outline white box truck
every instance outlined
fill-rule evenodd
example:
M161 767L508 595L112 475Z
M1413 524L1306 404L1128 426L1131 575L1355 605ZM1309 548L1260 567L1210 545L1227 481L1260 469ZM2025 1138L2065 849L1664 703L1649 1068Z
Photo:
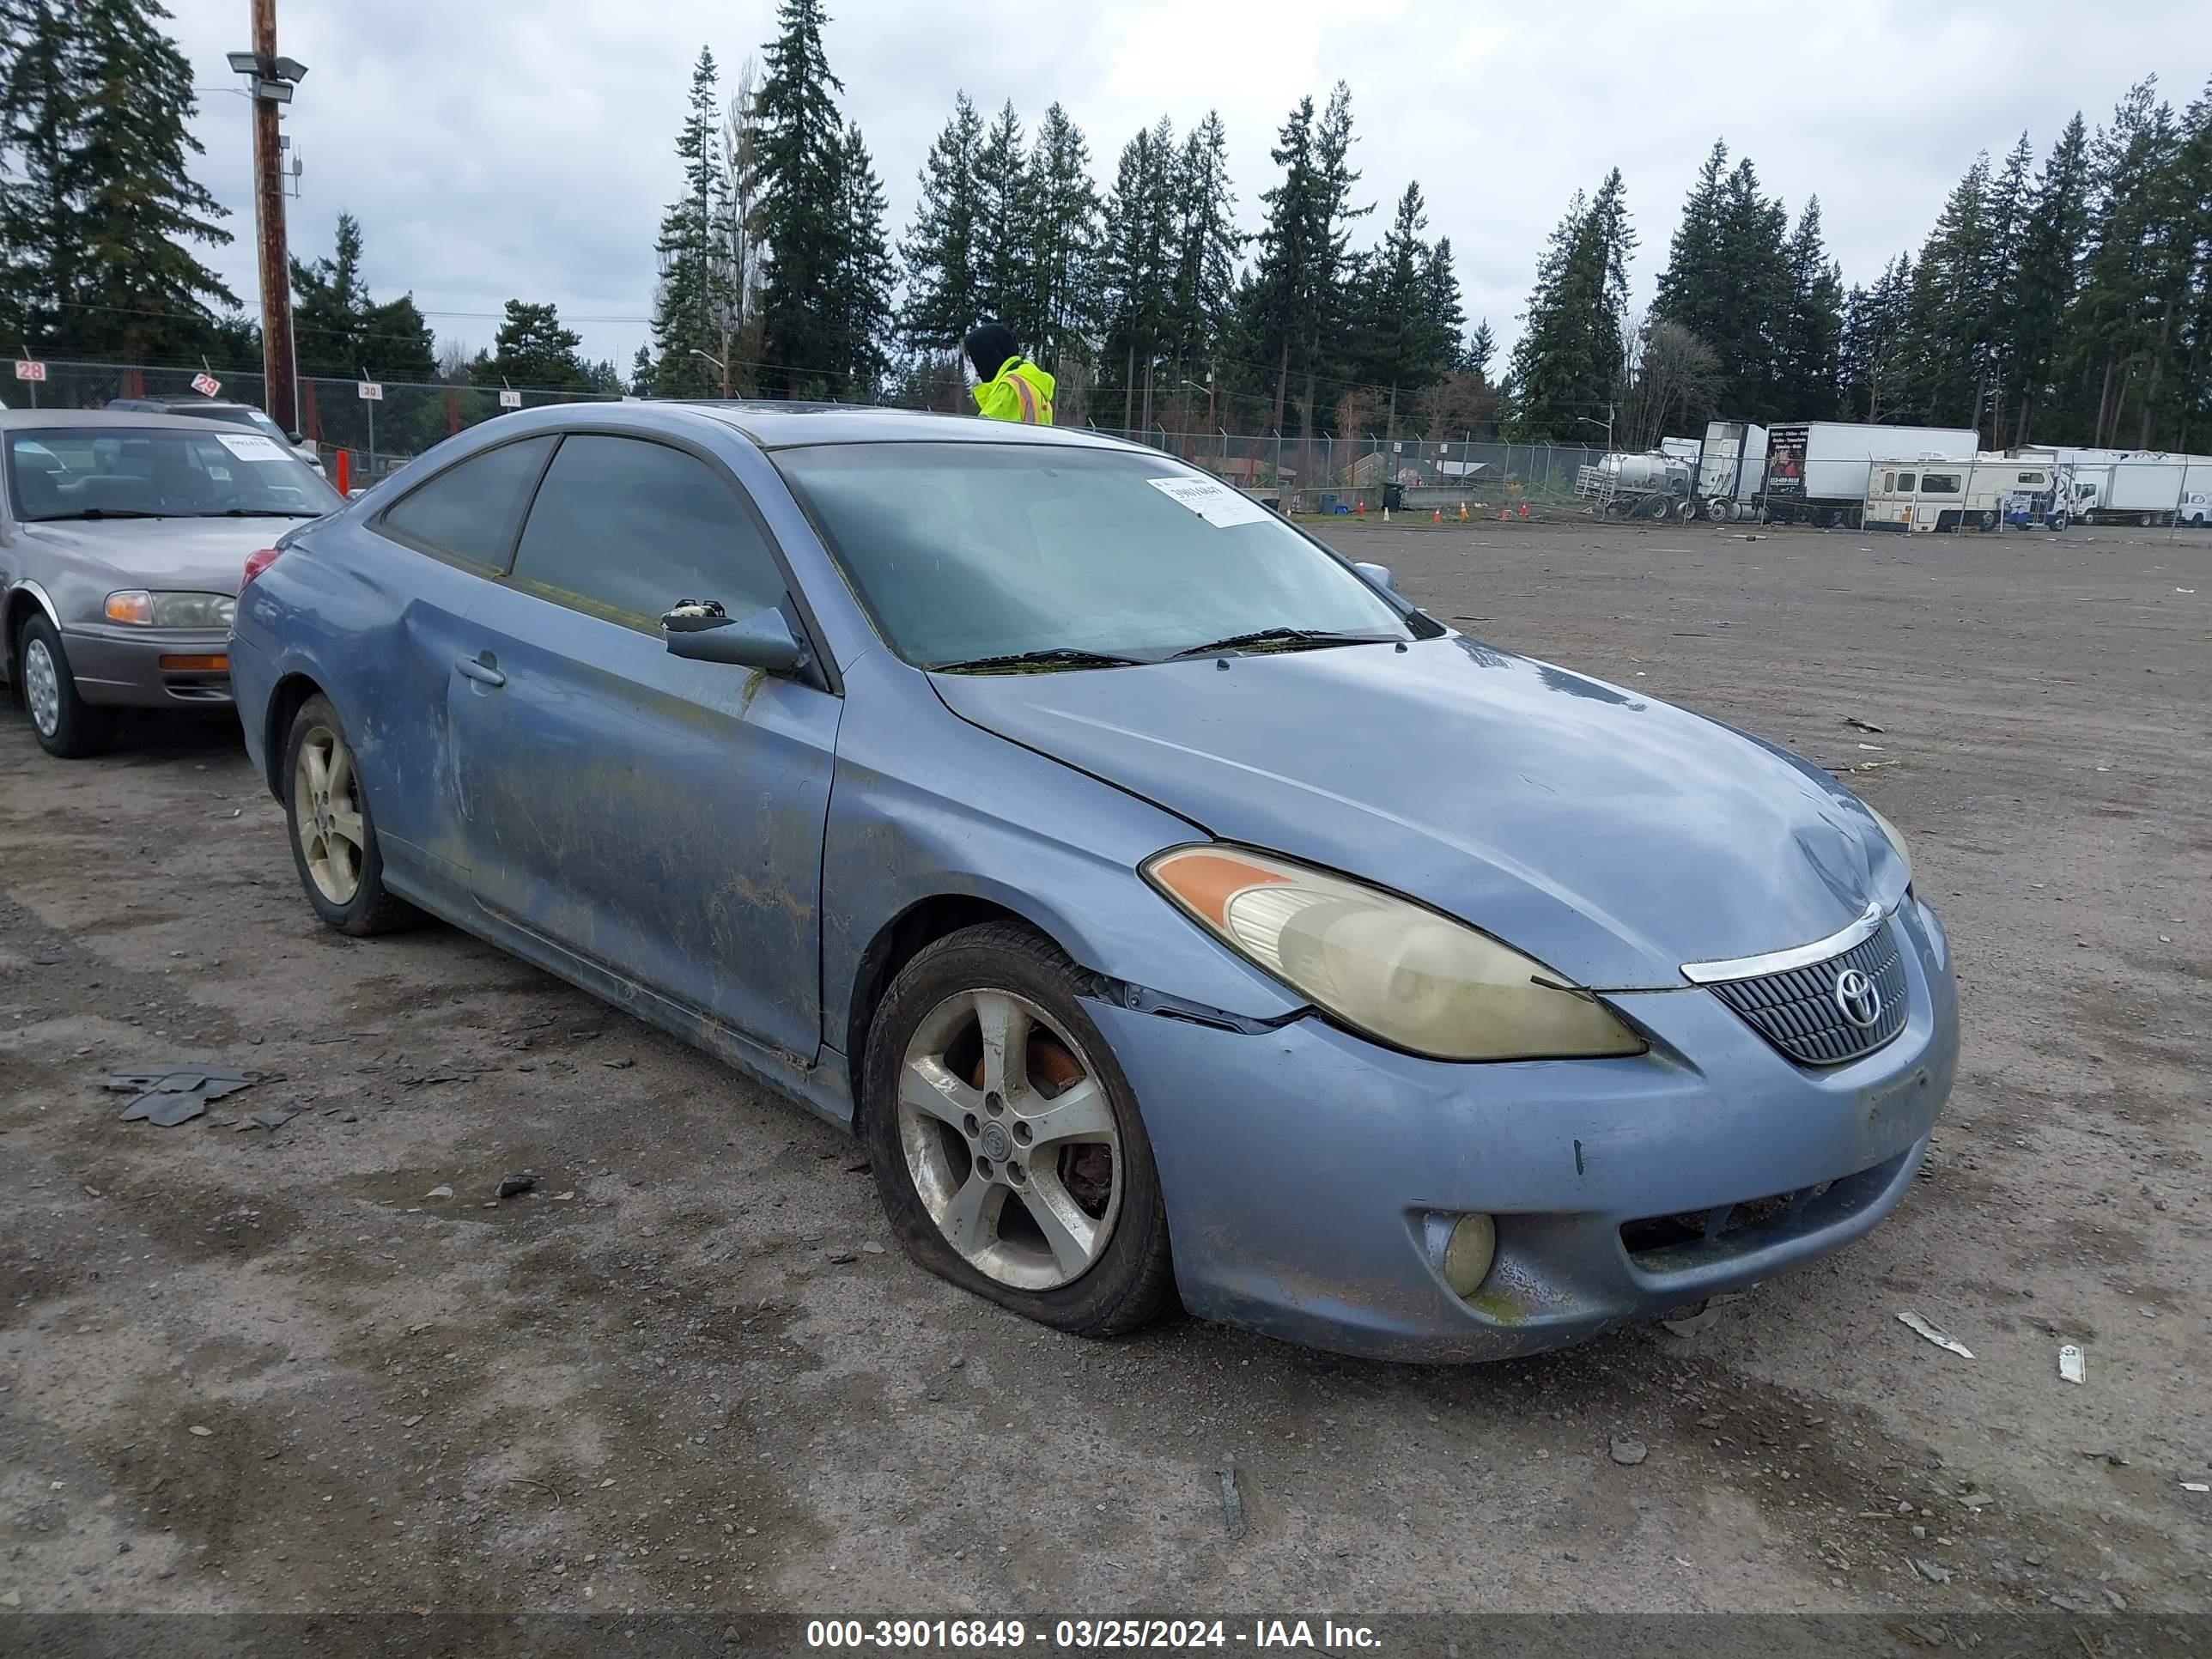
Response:
M2139 456L2106 463L2075 463L2072 517L2093 524L2125 524L2145 527L2172 524L2182 511L2187 465L2183 458Z
M1858 526L1868 493L1870 467L1876 459L1972 461L1979 449L1979 434L1972 428L1926 428L1826 422L1778 423L1770 428L1761 503L1769 521Z
M2182 501L2179 512L2179 523L2202 528L2212 523L2212 460L2200 460L2191 457L2185 467Z
M1698 456L1692 495L1692 509L1713 522L1741 516L1759 495L1765 476L1768 444L1768 429L1746 422L1709 422Z

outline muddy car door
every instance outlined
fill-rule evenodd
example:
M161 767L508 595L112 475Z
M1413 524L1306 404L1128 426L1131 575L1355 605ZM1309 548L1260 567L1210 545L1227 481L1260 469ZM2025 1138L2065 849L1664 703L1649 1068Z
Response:
M750 501L717 462L665 441L592 434L564 436L533 501L507 580L487 587L467 617L464 692L454 699L456 766L477 902L502 918L761 1042L810 1060L819 1046L819 878L841 699L801 672L784 675L672 655L660 631L660 616L685 600L716 605L735 617L789 604L786 577Z

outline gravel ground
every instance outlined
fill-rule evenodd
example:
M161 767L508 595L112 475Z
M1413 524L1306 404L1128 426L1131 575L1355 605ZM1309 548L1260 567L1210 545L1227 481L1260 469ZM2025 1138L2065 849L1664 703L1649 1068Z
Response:
M2111 533L1869 541L1855 534L1476 524L1336 532L1347 553L1393 563L1407 592L1471 633L1713 713L1838 767L1906 830L1961 965L1966 1053L1926 1177L1887 1226L1838 1258L1724 1304L1691 1333L1633 1330L1567 1353L1480 1369L1403 1369L1310 1354L1187 1319L1103 1346L1027 1327L921 1274L892 1249L854 1144L678 1044L452 930L356 944L321 929L296 891L280 818L226 727L148 725L104 761L48 761L15 715L0 730L0 1607L27 1610L697 1607L892 1613L1496 1609L2206 1610L2212 1481L2205 1079L2199 1043L2212 968L2212 544ZM121 1123L93 1079L113 1066L224 1057L270 1075L185 1128ZM1249 1533L1227 1536L1216 1466L1234 1455ZM1909 1307L1964 1341L1972 1361L1931 1346L1897 1321ZM2086 1384L2058 1379L2061 1342L2085 1351ZM305 1113L272 1131L242 1115L296 1103ZM496 1203L501 1177L526 1169L536 1191Z

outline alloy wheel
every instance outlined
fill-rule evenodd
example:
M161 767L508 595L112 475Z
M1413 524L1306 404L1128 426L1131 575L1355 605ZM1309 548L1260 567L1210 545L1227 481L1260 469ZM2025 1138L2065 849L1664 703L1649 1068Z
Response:
M360 887L367 846L357 775L349 749L339 734L319 724L307 732L299 748L294 781L294 814L295 830L309 875L322 896L334 905L349 904Z
M31 639L25 652L24 687L28 710L36 730L43 737L52 739L58 730L61 716L60 674L44 640Z
M1121 1212L1124 1184L1119 1129L1107 1089L1078 1042L1038 1004L1011 991L975 988L945 998L921 1021L907 1046L899 1073L896 1115L900 1142L915 1193L945 1239L971 1266L1002 1285L1033 1291L1070 1284L1096 1264L1106 1249Z

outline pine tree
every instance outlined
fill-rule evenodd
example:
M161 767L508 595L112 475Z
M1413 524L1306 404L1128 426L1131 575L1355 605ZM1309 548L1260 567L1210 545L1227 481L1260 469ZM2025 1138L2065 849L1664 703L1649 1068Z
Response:
M1314 153L1315 109L1310 96L1293 107L1269 154L1282 173L1280 182L1260 197L1268 213L1258 240L1258 255L1240 297L1245 335L1273 379L1272 430L1282 430L1292 354L1306 332L1304 316L1312 286L1310 270L1318 256L1314 245L1321 191Z
M1822 236L1819 198L1813 196L1808 201L1784 252L1790 298L1778 340L1776 407L1807 421L1834 417L1840 396L1838 358L1842 343L1844 297L1839 267L1829 259Z
M1984 269L1985 303L1978 378L1982 386L1976 403L1984 416L1977 422L1990 446L2002 445L2018 376L2014 349L2019 267L2030 187L2028 176L2034 152L2024 131L1993 179L1987 204L1990 234Z
M1028 240L1023 216L1027 204L1026 164L1022 127L1010 100L989 127L975 158L980 315L1006 322L1026 349L1032 319L1025 314L1030 289L1026 262Z
M728 289L727 273L720 257L731 212L717 68L710 50L703 46L695 64L685 114L675 146L684 170L684 191L664 213L656 248L660 262L659 289L652 327L659 362L654 379L665 396L714 396L723 392L722 371L699 353L728 362L730 344L724 330L735 315L737 296Z
M64 303L76 297L88 233L74 185L91 75L71 8L60 0L5 0L0 6L0 323L9 343L58 341L64 323Z
M480 353L471 368L471 380L481 386L507 385L551 390L581 390L590 384L586 366L578 356L580 337L561 325L556 304L532 304L509 299L491 354Z
M2087 137L2078 112L2069 121L2042 166L2024 210L2011 290L2009 354L2019 397L2019 411L2009 442L2025 444L2037 415L2052 398L2060 350L2076 289L2083 241L2087 234L2090 187Z
M2182 319L2177 353L2179 374L2171 404L2172 435L2165 446L2186 453L2208 446L2208 434L2212 434L2212 81L2191 104L2185 119L2185 142L2176 170L2176 187L2185 223L2192 227L2197 255L2192 298Z
M1462 337L1465 324L1463 303L1449 237L1440 237L1428 252L1422 287L1422 319L1425 329L1420 362L1424 379L1432 380L1461 367L1465 359Z
M887 197L857 125L847 125L837 157L838 260L831 279L838 306L837 388L844 401L872 403L881 399L890 366L886 343L892 333L892 292L896 273L886 234Z
M846 227L838 177L845 131L834 97L844 88L826 62L821 34L828 18L822 0L779 0L779 35L764 53L766 72L757 100L761 129L762 222L769 251L763 307L763 389L791 395L822 394L846 371L847 321L830 283L847 263Z
M2070 356L2078 375L2077 407L2083 414L2093 409L2089 442L2100 447L2117 442L2138 382L2146 380L2160 327L2161 175L2178 161L2180 143L2170 105L2156 100L2154 76L2132 88L2118 106L2112 125L2099 131L2090 149L2094 191L2081 286L2072 320Z
M188 126L196 108L191 64L161 27L171 15L154 0L76 0L71 24L87 73L69 185L85 240L64 330L74 349L141 362L170 360L198 352L215 331L214 305L235 309L239 300L191 251L192 245L222 246L233 238L218 222L226 211L189 173L190 159L204 152Z
M921 188L913 224L898 248L905 275L906 298L900 317L901 333L911 350L951 352L983 313L977 225L981 216L976 161L984 133L981 118L964 92L957 94L955 112L933 143L919 176Z
M1793 295L1786 246L1789 225L1782 204L1762 196L1754 167L1747 157L1729 171L1726 144L1717 140L1688 198L1651 310L1652 320L1677 323L1713 350L1720 364L1714 397L1723 409L1753 410L1773 408L1779 388L1781 344Z
M409 294L381 304L374 301L362 275L362 240L359 222L343 210L337 218L332 257L309 263L291 259L295 361L299 374L307 376L351 379L364 373L371 379L427 381L438 374L432 332Z
M655 374L656 368L652 350L641 343L637 348L631 364L627 391L632 397L648 398L656 395Z
M1871 289L1854 287L1846 303L1840 366L1847 415L1852 419L1874 423L1894 416L1907 380L1906 337L1914 273L1908 256L1900 254L1884 269L1883 275Z
M1175 249L1166 328L1180 380L1212 364L1233 324L1237 258L1244 238L1234 224L1235 199L1227 173L1225 131L1217 112L1211 112L1185 137L1174 173L1172 216ZM1209 385L1215 371L1208 368Z
M1986 286L1996 240L1990 217L1990 175L1988 154L1981 151L1947 201L1917 261L1908 325L1912 383L1909 395L1922 417L1936 424L1972 424L1978 421L1985 381L1984 365L1991 337L1990 295Z
M1171 131L1164 118L1155 127L1140 131L1123 148L1115 185L1103 207L1104 234L1097 279L1105 313L1104 351L1100 390L1116 387L1121 394L1123 429L1150 421L1149 392L1160 342L1172 301L1172 239L1168 234L1174 198L1175 153ZM1138 404L1139 387L1146 388L1146 403Z
M1022 310L1027 332L1019 337L1042 367L1059 374L1065 359L1086 353L1095 319L1095 299L1090 278L1098 240L1099 202L1090 173L1090 159L1084 135L1056 101L1048 108L1038 129L1025 172L1026 195L1021 219L1026 240L1024 263L1030 289Z
M1580 441L1584 418L1603 423L1613 416L1620 390L1627 301L1626 269L1635 240L1628 225L1623 179L1614 168L1594 198L1576 194L1541 259L1509 375L1516 435L1529 441Z
M1492 331L1486 318L1480 321L1468 343L1464 360L1466 368L1486 386L1489 381L1490 368L1497 348Z

